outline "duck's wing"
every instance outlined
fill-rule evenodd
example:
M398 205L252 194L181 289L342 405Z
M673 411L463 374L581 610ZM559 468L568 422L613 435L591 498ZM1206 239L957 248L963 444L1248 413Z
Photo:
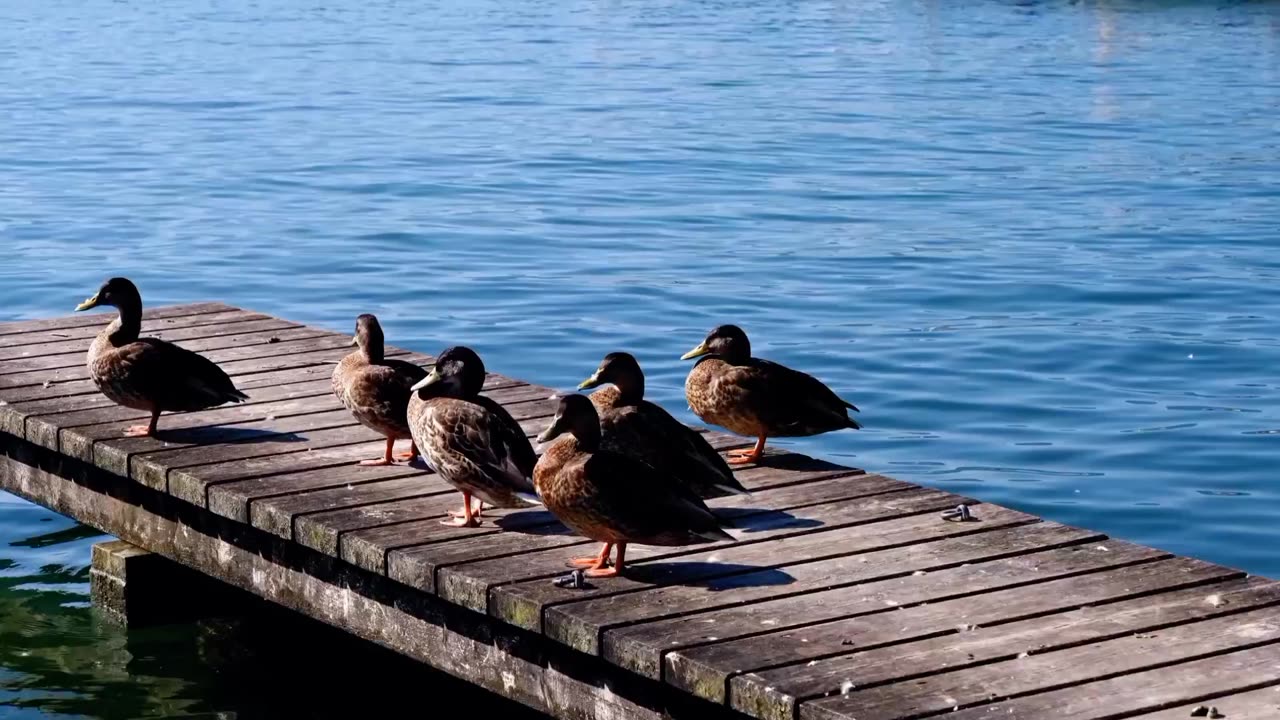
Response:
M513 419L495 403L442 399L432 401L431 411L409 420L416 425L414 436L435 467L443 476L465 477L480 490L492 490L494 494L513 493L530 500L536 496L531 477L534 463L526 461L526 456L535 456L528 440Z
M427 375L425 370L409 363L400 363L396 365L384 364L365 366L346 383L341 398L344 404L357 415L376 418L383 423L408 430L406 414L412 386Z
M170 411L190 411L211 408L227 403L247 400L248 396L238 390L229 376L217 365L203 356L169 342L154 338L144 338L116 349L106 361L108 378L127 384L137 394L154 402L159 409Z
M769 427L784 432L810 433L847 427L860 429L861 425L848 416L848 409L857 409L816 378L774 362L753 358L748 364L731 368L719 381L722 388L727 385L733 388L728 391L739 393L743 402Z
M493 416L492 429L496 439L508 452L515 466L526 479L531 477L537 461L537 455L529 439L519 424L502 405L487 397L482 396L476 401ZM531 484L527 487L532 488Z
M695 475L699 485L713 487L723 492L734 494L747 494L747 490L742 486L723 457L709 444L704 436L677 419L660 406L645 400L636 409L645 422L654 428L670 453L678 457L686 472Z
M582 484L585 496L581 499L600 523L611 527L632 541L645 544L668 545L688 544L700 540L712 541L732 539L700 498L667 478L650 466L633 458L612 452L595 452L579 466L590 481Z

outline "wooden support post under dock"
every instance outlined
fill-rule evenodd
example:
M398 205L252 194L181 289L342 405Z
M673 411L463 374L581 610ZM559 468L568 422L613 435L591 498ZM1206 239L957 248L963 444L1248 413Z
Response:
M356 423L328 390L333 363L348 351L349 337L213 303L150 310L143 330L198 350L224 367L252 398L247 404L165 417L159 438L122 438L123 428L146 418L103 399L86 376L83 352L108 317L80 316L0 325L0 486L145 549L556 716L569 718L752 717L770 720L845 718L1186 718L1197 705L1216 706L1227 718L1280 718L1280 584L970 499L784 452L736 472L753 496L715 499L710 504L733 524L734 541L693 548L632 548L628 576L573 590L552 584L574 546L585 544L540 510L496 511L481 529L444 528L438 521L457 499L439 477L403 466L357 467L352 463L380 452L382 440ZM553 410L550 390L493 374L486 388L533 435L544 428ZM939 513L963 502L973 507L973 522L948 522ZM711 432L712 444L723 451L749 442ZM396 356L427 365L427 356L391 349Z

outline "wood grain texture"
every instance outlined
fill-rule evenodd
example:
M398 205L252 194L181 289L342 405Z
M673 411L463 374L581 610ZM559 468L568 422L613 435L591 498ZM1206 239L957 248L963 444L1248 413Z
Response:
M524 581L549 578L562 573L564 560L571 553L582 554L592 544L582 539L561 534L558 527L546 528L551 534L530 536L514 533L502 533L486 551L496 556L491 559L410 551L390 554L396 565L392 577L417 587L430 586L434 574L436 591L454 602L481 612L489 611L492 592L496 587ZM906 492L910 487L893 479L869 475L851 475L795 485L786 485L761 491L752 496L731 496L709 500L708 504L722 520L733 526L728 532L749 534L749 541L762 540L777 534L812 532L820 520L796 515L814 506L821 514L841 500ZM657 549L637 547L629 554L636 559ZM678 548L666 548L666 552L673 556L683 552ZM452 545L440 549L450 551Z
M1135 720L1186 720L1197 707L1216 707L1223 716L1232 720L1274 720L1280 717L1280 685L1273 685L1255 690L1208 697L1194 703L1188 703L1164 710L1133 716Z
M1238 588L1249 581L1222 581L1237 577L1239 572L1188 559L1170 558L1114 569L1102 569L1096 574L1042 582L993 592L973 599L968 597L904 609L882 623L873 623L860 616L776 631L763 627L745 638L672 650L665 655L664 674L670 683L686 685L698 678L705 684L710 676L730 681L732 701L760 708L765 704L827 694L849 679L850 667L862 668L869 653L886 646L906 657L936 642L944 648L962 648L972 639L1022 633L1019 621L1030 623L1024 627L1038 628L1040 623L1070 623L1079 618L1073 612L1090 605L1106 606L1131 599L1140 607L1162 608L1190 597L1203 599L1204 594ZM967 650L954 652L942 662L953 665L974 659ZM1213 583L1202 595L1195 588ZM772 708L761 716L780 716ZM897 646L915 642L911 648Z
M1088 642L1094 642L1177 623L1276 603L1278 589L1269 581L1241 578L1238 572L1184 558L1171 558L1091 574L910 608L876 623L862 617L751 638L743 642L704 646L666 656L667 681L680 686L725 679L724 670L776 663L778 655L742 656L763 647L798 647L815 652L811 660L735 676L730 682L731 705L761 718L792 718L799 701L838 694L848 684L864 687L970 666ZM1207 596L1218 595L1222 601L1213 605L1204 601Z

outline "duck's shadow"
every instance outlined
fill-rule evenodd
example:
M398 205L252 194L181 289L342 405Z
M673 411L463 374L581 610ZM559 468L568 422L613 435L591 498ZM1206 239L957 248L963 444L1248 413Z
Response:
M809 529L824 526L823 522L816 519L798 517L789 512L781 510L761 512L747 508L726 508L713 511L726 527L746 533L753 533L789 529Z
M707 561L674 561L628 565L624 571L629 580L657 585L677 585L702 588L710 591L717 592L739 588L788 585L796 581L794 577L779 569L739 563L726 563Z
M551 536L562 535L566 536L574 534L570 530L558 521L552 513L543 509L532 508L495 518L492 524L504 531L528 535Z
M231 442L241 442L257 440L269 440L273 442L305 442L307 437L294 433L285 433L249 428L222 426L203 426L168 430L158 428L154 437L163 442L202 445Z

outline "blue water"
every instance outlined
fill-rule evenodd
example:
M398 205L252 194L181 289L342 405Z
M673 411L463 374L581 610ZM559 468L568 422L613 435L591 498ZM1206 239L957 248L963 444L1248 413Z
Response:
M12 0L0 6L0 306L8 318L65 314L109 273L133 276L151 304L216 299L346 331L358 312L378 312L394 343L432 353L453 342L474 345L495 371L554 386L576 385L612 349L635 351L648 371L651 396L686 417L679 355L721 321L745 326L759 354L815 373L862 407L866 430L776 444L1277 577L1280 500L1272 475L1280 456L1280 282L1280 3L1167 1L1063 2L597 0L274 3ZM81 660L78 679L60 687L0 652L0 716L21 686L32 712L54 712L63 696L93 700L130 668L84 607L88 535L39 508L0 498L0 606L24 607L26 641ZM225 698L178 642L164 683L139 675L146 688ZM47 545L22 542L66 529Z

